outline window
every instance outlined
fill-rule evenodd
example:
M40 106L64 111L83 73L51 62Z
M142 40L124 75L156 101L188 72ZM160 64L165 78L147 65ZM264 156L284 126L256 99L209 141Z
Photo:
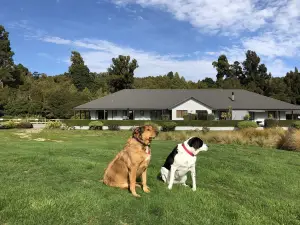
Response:
M116 117L117 115L117 110L113 110L113 117Z
M144 111L142 110L140 110L140 116L144 116Z
M196 111L197 115L197 119L200 120L207 120L208 114L209 113L205 110L198 110Z
M250 116L250 120L255 120L255 112L250 112L249 114Z
M123 110L123 117L127 116L127 110Z
M176 113L176 117L179 118L183 118L184 115L187 115L188 111L187 113L187 110L177 110Z
M277 120L277 112L275 111L268 111L268 118L276 118Z

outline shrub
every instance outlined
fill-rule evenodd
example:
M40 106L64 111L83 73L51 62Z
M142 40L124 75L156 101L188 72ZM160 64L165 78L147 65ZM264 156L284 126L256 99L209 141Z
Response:
M210 130L211 129L207 127L203 127L202 130L203 133L205 134L209 132Z
M257 128L258 126L256 122L250 121L242 121L238 123L237 126L239 129L252 128Z
M119 131L120 130L120 126L118 125L108 125L108 130L115 131Z
M99 121L93 121L89 123L89 129L92 130L102 130L103 128L103 122Z
M284 134L286 135L282 135L278 143L278 144L277 148L279 149L291 151L300 151L300 130L294 129L290 129Z
M10 120L10 121L3 122L1 125L1 129L11 129L16 128L16 123L15 122Z
M207 120L211 121L215 120L215 115L213 114L208 114L207 119Z
M279 125L279 121L277 119L267 118L269 119L265 119L264 123L264 127L267 128L271 128L280 126Z
M48 129L60 129L62 127L63 123L59 121L49 121L51 122L47 122L45 128Z
M162 130L163 132L174 131L176 127L177 124L174 122L166 122L162 124Z
M295 129L300 130L300 121L295 121L297 122L292 123L291 127Z
M16 127L19 128L28 129L33 128L33 124L29 123L31 122L21 121L20 123L16 124Z
M244 117L243 119L247 121L250 120L250 114L248 112Z
M170 115L166 114L164 115L162 115L162 120L170 120Z

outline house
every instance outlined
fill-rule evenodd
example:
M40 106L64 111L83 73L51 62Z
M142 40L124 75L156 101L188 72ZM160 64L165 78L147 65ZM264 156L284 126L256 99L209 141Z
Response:
M166 116L172 120L183 120L185 114L196 114L198 119L206 119L208 114L213 114L217 120L224 119L224 115L231 107L231 120L243 120L245 115L250 115L250 118L255 121L263 121L270 116L282 120L286 120L287 114L300 110L300 106L288 103L241 89L195 89L191 90L187 89L125 89L79 106L75 107L74 110L88 112L90 120L159 120Z

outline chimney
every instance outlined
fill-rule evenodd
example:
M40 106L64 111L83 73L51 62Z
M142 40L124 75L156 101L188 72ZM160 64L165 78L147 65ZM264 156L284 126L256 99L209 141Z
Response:
M235 99L234 92L232 92L232 98L231 98L233 102Z

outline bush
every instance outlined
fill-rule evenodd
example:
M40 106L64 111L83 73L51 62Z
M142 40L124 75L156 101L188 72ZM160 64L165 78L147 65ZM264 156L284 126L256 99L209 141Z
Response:
M243 119L247 121L250 120L250 114L249 113L245 115Z
M99 121L93 121L89 123L89 129L92 130L102 130L103 128L103 122Z
M237 126L239 129L252 128L257 128L258 126L256 122L250 121L242 121L238 123Z
M207 127L203 127L202 130L203 133L205 134L209 132L210 130L211 129Z
M291 126L291 127L295 129L300 130L300 121L295 121L297 122L293 122Z
M15 122L10 120L10 121L3 122L0 126L0 129L11 129L16 128L16 123Z
M28 129L33 128L33 124L32 124L29 122L23 121L17 124L16 125L17 128L26 129Z
M211 121L215 120L215 115L213 114L208 114L207 119L207 120Z
M162 130L163 132L174 131L177 125L175 122L166 122L162 124Z
M51 122L47 122L45 128L48 129L60 129L63 125L63 123L59 121L49 121Z
M279 140L277 148L279 149L291 151L300 151L300 130L294 129L290 129L284 134L286 135L282 135L280 140Z
M166 114L167 115L162 115L162 120L170 120L170 115Z
M120 130L120 126L118 125L108 125L108 130L115 131L119 131Z
M279 121L277 119L267 118L269 119L265 119L264 123L264 127L267 128L271 128L280 126L279 125Z

